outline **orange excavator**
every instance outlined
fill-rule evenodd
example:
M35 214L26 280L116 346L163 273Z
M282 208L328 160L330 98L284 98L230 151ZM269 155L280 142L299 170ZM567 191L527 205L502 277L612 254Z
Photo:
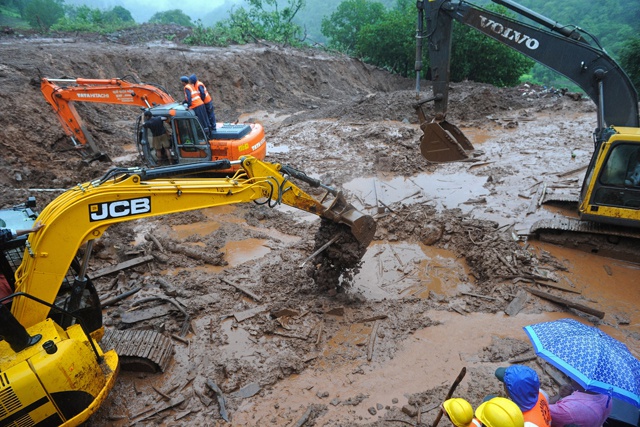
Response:
M46 100L53 108L65 132L84 159L90 162L95 160L110 161L109 156L99 150L98 145L87 130L74 106L75 102L129 105L139 107L142 111L136 122L136 144L140 157L145 165L151 167L160 165L159 153L152 147L150 133L144 126L144 112L149 111L153 117L163 117L171 137L171 156L170 163L179 164L221 160L221 159L236 160L243 156L250 156L262 160L266 157L266 145L263 126L254 123L243 124L217 123L217 129L209 140L193 111L174 99L162 86L153 84L129 82L123 78L103 79L57 79L41 78L41 90Z

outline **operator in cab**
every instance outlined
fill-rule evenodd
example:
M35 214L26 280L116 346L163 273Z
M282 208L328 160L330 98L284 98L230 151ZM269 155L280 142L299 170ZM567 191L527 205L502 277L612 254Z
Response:
M165 117L153 117L151 111L145 111L144 116L145 121L143 126L148 129L151 133L152 138L151 143L152 148L156 150L156 155L159 163L165 160L170 164L173 164L173 161L170 148L171 144L167 131L164 125Z

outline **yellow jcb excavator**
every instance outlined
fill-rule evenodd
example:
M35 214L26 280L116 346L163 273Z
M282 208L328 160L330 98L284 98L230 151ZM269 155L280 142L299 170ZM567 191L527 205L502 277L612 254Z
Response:
M419 0L416 51L417 95L420 91L420 72L422 68L422 41L427 41L432 81L433 95L415 104L423 133L421 137L421 153L430 162L449 162L467 159L473 150L473 145L456 126L446 121L452 38L452 25L454 21L470 27L523 54L563 75L578 85L597 106L597 126L593 133L594 149L577 202L580 220L570 218L542 220L532 226L530 234L562 244L566 233L580 249L601 253L605 252L623 256L631 249L637 258L639 231L633 229L640 227L640 123L637 92L628 76L600 45L597 39L578 27L562 25L510 0L492 0L541 26L535 26L474 5L464 1L442 0ZM423 103L434 101L435 118L428 120L422 109ZM426 14L427 36L423 33Z
M81 184L65 192L44 208L37 218L45 226L20 242L14 241L3 247L0 266L16 291L0 300L0 352L0 426L76 426L86 421L99 407L113 386L119 369L118 349L100 348L103 331L100 302L86 272L93 243L112 224L143 218L216 206L252 202L273 207L282 203L318 215L326 224L344 231L343 237L366 248L374 237L376 225L372 217L362 214L346 201L341 193L290 167L261 161L250 156L234 162L241 168L230 178L206 178L215 170L225 170L234 165L229 160L152 168L116 168L109 171L100 179ZM5 227L15 222L35 221L31 205L19 209L0 212ZM304 181L312 187L321 187L326 193L321 203L292 183L291 178ZM7 275L11 272L10 257L21 244L25 248L21 262L13 278ZM142 348L147 356L153 343L128 343L128 348ZM82 260L76 260L77 250L86 243ZM2 303L12 299L11 311ZM70 265L74 271L72 278L68 272Z

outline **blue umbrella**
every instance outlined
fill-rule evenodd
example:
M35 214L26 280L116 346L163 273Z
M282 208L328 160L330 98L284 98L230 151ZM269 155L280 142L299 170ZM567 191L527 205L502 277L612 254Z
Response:
M596 328L585 325L572 319L561 319L556 321L544 322L524 327L525 330L533 344L536 354L570 377L587 390L616 397L640 408L640 362L629 350L626 345Z

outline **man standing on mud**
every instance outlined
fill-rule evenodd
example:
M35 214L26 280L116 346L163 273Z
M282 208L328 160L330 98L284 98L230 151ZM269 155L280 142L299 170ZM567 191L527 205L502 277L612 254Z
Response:
M181 76L181 82L183 83L185 99L184 104L191 110L193 110L204 129L208 138L212 128L207 113L206 108L198 90L189 82L189 78L185 76Z
M211 132L216 132L216 121L214 107L211 96L208 91L206 87L202 82L198 80L196 75L192 74L189 78L190 84L194 86L198 90L203 101L205 105L211 127Z

